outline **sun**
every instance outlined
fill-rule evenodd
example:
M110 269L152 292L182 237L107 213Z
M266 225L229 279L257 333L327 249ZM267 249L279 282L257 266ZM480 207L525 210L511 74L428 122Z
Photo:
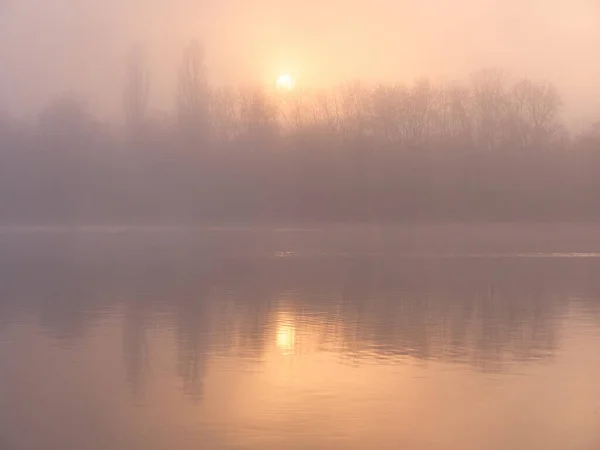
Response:
M290 91L294 89L295 85L295 80L290 73L283 73L278 76L278 77L276 81L276 86L278 89Z

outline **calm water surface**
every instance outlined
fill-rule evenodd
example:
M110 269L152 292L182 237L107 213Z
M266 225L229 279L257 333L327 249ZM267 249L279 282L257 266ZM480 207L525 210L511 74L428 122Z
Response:
M307 449L600 450L600 228L568 226L503 227L315 227L303 229L277 228L117 228L113 227L0 229L0 450Z

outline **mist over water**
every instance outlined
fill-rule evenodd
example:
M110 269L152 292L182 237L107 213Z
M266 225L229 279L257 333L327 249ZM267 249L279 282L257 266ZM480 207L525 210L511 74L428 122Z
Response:
M534 258L523 257L506 248L503 256L485 254L485 230L477 230L469 245L464 237L448 245L448 233L401 228L384 234L350 227L328 227L308 230L238 229L187 230L155 229L2 233L0 324L1 380L0 434L5 449L75 449L250 448L392 448L410 444L411 448L578 448L594 450L598 443L600 312L598 276L600 257L560 257L566 248L600 250L598 238L574 240L564 236ZM524 230L496 229L494 234L506 237L516 246ZM526 251L538 250L539 243L522 238L519 245ZM412 232L413 240L397 238Z
M129 0L0 0L0 450L314 450L440 450L600 450L600 93L600 5L588 0L507 1L287 0Z

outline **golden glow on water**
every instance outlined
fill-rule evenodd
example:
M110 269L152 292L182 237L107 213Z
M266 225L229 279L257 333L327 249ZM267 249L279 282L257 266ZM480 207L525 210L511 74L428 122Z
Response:
M560 448L552 445L553 439L563 444L574 439L584 448L597 434L593 400L600 393L595 378L600 360L590 357L594 352L593 344L575 323L565 323L563 343L568 358L556 365L521 366L519 376L500 377L471 370L468 366L436 361L425 364L414 358L407 358L403 364L354 363L341 359L339 353L319 350L294 354L293 358L281 356L305 340L319 340L302 322L306 318L291 309L277 312L266 326L273 326L275 339L265 348L257 366L233 355L214 355L205 347L206 366L196 380L202 393L194 402L181 392L180 375L170 370L149 370L135 382L143 384L137 392L144 406L129 405L120 352L113 351L121 345L121 325L118 321L98 327L86 341L85 351L74 361L72 354L56 347L33 327L15 327L10 337L17 342L28 341L27 363L15 364L8 381L19 389L0 388L8 405L13 405L15 413L8 416L15 425L27 420L27 410L16 407L23 399L21 393L31 391L26 400L35 404L37 413L47 411L46 419L52 427L41 429L34 443L54 442L51 430L66 427L63 417L49 412L58 405L85 413L90 409L103 420L117 416L115 432L123 436L136 436L141 444L168 447L175 442L180 449L193 450L200 442L212 448L320 448L323 442L334 439L333 449L395 448L389 442L410 442L415 449L431 448L431 433L449 449L482 448L496 439L500 442L487 448L501 450L507 439L519 444L527 437L533 448ZM151 351L151 367L168 368L175 364L172 344L177 340L171 329L155 329L144 333ZM39 370L49 358L70 372ZM544 379L546 384L539 388L531 379ZM231 435L221 433L221 429L235 429ZM203 431L211 426L214 431L204 436ZM486 431L473 430L475 424ZM504 394L496 395L500 386ZM536 401L523 402L524 397ZM506 430L514 430L508 438Z
M600 302L600 282L589 276L600 269L597 259L522 258L514 262L495 257L483 260L473 258L393 261L370 257L360 259L276 258L234 260L226 272L191 272L191 259L172 273L173 260L163 260L161 270L142 277L121 278L129 266L120 266L116 279L103 272L98 280L78 259L61 272L45 274L38 283L1 278L15 292L14 305L55 292L57 300L51 304L31 300L24 311L0 302L0 423L4 439L16 448L64 449L64 441L74 448L90 448L90 442L112 450L175 448L182 450L204 448L365 450L370 449L530 449L598 449L598 400L600 396ZM178 274L194 273L182 287ZM286 246L269 254L294 254ZM73 428L71 417L81 418ZM81 277L91 281L80 286Z
M281 350L285 354L289 354L294 352L296 341L296 329L294 323L290 319L284 316L277 321L276 336L276 344L277 348Z
M294 347L295 343L295 330L291 325L283 324L278 327L276 339L277 347L285 351L292 351Z

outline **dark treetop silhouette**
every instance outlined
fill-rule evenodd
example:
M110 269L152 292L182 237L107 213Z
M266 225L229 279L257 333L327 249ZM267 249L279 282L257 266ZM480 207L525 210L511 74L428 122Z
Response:
M126 71L124 94L125 125L121 127L100 123L76 96L65 95L46 107L33 121L0 116L0 221L5 224L96 223L182 223L238 221L427 220L597 220L600 216L596 200L600 191L600 134L595 128L571 137L560 119L561 99L552 85L524 79L513 81L497 70L480 71L464 84L434 85L424 79L413 84L368 86L352 82L328 91L211 88L206 80L202 46L192 43L184 52L179 73L175 114L150 115L147 110L152 91L151 74L140 49L133 50Z

